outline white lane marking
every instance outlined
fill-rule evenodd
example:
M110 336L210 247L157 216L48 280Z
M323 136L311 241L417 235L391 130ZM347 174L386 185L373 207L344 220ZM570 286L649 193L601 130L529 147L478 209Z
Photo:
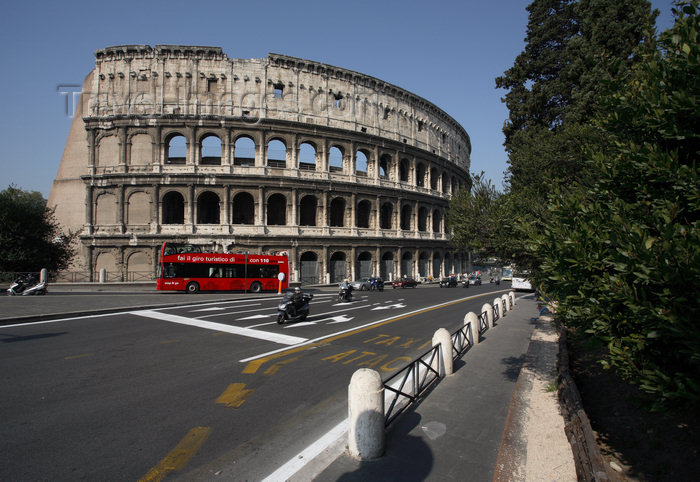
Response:
M263 315L263 314L248 316L249 317L239 318L235 320L237 321L249 320L256 319L267 318L271 316L273 316L272 312L271 314L269 314Z
M497 292L488 292L467 297L417 309L417 310L399 314L395 314L389 317L362 325L337 332L332 333L313 339L307 341L291 348L295 348L300 346L309 345L323 340L367 327L382 323L396 318L400 316L406 316L431 309L438 308L442 306L446 306L460 302L492 295ZM291 349L289 348L281 348L276 350L239 360L239 362L244 363L285 351Z
M372 311L377 310L382 310L400 308L404 308L407 306L402 303L395 303L397 304L387 305L378 306L376 307L371 309Z
M342 437L346 437L347 431L348 419L345 419L320 438L315 442L280 467L274 472L265 478L262 482L275 482L288 480L308 463L320 454L332 444L337 441Z
M236 309L246 307L256 306L260 306L262 304L258 303L253 303L251 304L243 305L239 305L234 307L230 307L226 308L222 307L213 307L196 310L191 310L190 313L202 312L213 311L221 311L229 309ZM216 315L208 315L211 316L218 316Z
M262 298L248 299L229 301L215 301L204 302L195 304L172 306L168 306L156 309L163 310L169 310L189 308L200 308L208 306L216 305L235 304L246 303L250 303L251 301L262 302L275 299L273 296L268 298Z
M349 317L349 318L344 315L332 317L317 320L301 322L288 325L284 327L285 329L290 328L295 328L305 326L314 325L319 323L328 321L328 324L348 322L354 319L354 317Z
M182 324L217 331L230 333L274 342L287 345L293 345L306 342L308 339L269 332L260 331L202 320L190 318L148 310L142 310L129 312L130 314Z

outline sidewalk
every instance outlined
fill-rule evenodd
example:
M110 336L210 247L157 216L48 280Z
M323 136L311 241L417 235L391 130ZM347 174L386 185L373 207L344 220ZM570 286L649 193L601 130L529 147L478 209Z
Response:
M343 481L381 480L385 481L452 480L456 481L529 480L576 480L573 457L565 434L563 418L559 413L555 390L551 390L556 377L556 359L558 351L558 341L554 327L547 321L537 321L537 307L531 295L519 299L513 309L492 328L482 335L480 344L472 348L455 365L455 374L441 381L421 402L398 418L386 433L386 450L382 459L360 462L344 452L319 473L297 473L292 480Z

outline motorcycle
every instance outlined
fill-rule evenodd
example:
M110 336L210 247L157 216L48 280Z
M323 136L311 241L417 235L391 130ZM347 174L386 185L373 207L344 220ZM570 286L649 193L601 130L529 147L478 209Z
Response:
M468 278L461 280L461 284L463 288L469 288L469 280Z
M47 291L47 286L46 282L39 281L34 275L27 275L15 279L11 285L7 290L8 295L12 296L17 295L27 296L28 295L44 295Z
M384 283L382 279L380 278L370 278L370 282L371 282L370 286L370 290L375 291L383 291L384 287Z
M303 321L310 314L309 301L313 298L313 294L309 293L302 293L302 298L296 307L293 298L293 293L286 293L278 306L277 323L282 324L289 321Z
M347 288L341 287L339 291L338 297L338 301L341 302L351 302L353 297L352 296L352 288L350 287Z

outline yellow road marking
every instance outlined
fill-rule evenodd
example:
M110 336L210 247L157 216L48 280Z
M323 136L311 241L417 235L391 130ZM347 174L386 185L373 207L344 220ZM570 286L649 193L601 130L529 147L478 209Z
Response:
M432 307L421 310L384 321L379 323L366 326L321 340L310 344L301 346L280 352L248 362L248 363L241 373L246 374L255 374L261 366L269 361L307 350L312 348L316 348L333 342L340 339L373 329L414 316L475 299L481 297L488 296L492 296L493 292L477 295Z
M64 357L64 360L70 360L88 357L94 356L94 353L86 353L82 354L69 356Z
M160 342L162 344L166 344L177 343L181 341L178 339L174 339L172 340L168 340Z
M236 408L240 407L255 390L253 389L245 389L245 383L233 383L216 399L216 404L224 404L230 408Z
M155 482L163 480L168 473L177 470L182 470L187 464L194 454L199 450L210 434L212 430L210 427L195 427L189 431L173 450L144 476L138 482Z

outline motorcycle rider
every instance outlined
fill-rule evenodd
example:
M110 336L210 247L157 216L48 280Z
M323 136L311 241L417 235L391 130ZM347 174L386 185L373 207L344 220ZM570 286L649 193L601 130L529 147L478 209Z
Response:
M348 277L344 279L342 283L341 281L340 288L341 292L344 291L347 293L346 296L346 300L350 299L351 292L354 288L350 285Z
M301 291L300 287L295 287L294 292L291 298L292 303L290 307L290 315L294 318L297 314L297 307L301 306L303 299L303 295Z

